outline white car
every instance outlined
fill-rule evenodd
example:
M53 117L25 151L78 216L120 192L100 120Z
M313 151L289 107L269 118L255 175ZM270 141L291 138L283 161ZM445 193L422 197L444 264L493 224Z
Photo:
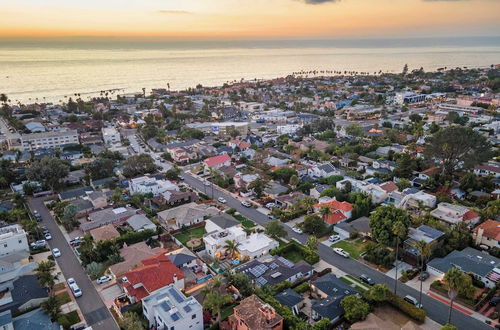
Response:
M70 286L70 287L75 297L77 298L81 296L82 296L82 292L79 287L78 287L76 283L75 283L71 285Z
M38 240L38 241L31 243L31 247L34 248L41 248L46 246L46 241L44 240Z
M329 241L334 242L340 239L340 235L333 235L329 237Z
M96 280L97 284L102 284L112 280L112 277L110 276L103 276L101 277Z
M49 233L51 232L47 232L46 234L45 232L44 238L45 236L45 240L51 240L52 238L51 234Z
M76 282L74 279L74 278L68 278L67 280L68 286L70 286L77 283Z
M303 232L300 228L296 227L293 227L292 229L295 233L302 234L303 234Z
M344 250L341 248L333 248L333 251L338 254L344 257L344 258L348 258L350 257L349 253Z
M242 201L241 204L243 206L248 208L252 206L251 205L250 203L246 201Z
M207 181L205 181L204 184L206 186L210 186L211 184L211 182Z
M57 258L61 256L61 253L59 249L58 248L54 248L53 250L52 248L52 253L55 258Z
M277 206L275 205L277 204L270 202L272 203L267 203L265 206L266 208L271 209Z
M219 197L218 200L219 202L225 204L227 202L223 197Z

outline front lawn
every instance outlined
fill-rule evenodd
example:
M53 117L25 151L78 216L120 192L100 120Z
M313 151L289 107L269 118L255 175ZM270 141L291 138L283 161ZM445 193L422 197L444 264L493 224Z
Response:
M238 215L234 215L234 218L240 222L241 222L244 227L249 229L255 227L255 223L254 222L239 214Z
M349 253L352 258L357 259L364 249L364 247L366 243L364 243L362 238L353 241L349 241L343 240L335 243L330 246L333 248L341 248L347 252Z
M190 240L194 238L202 238L206 232L204 226L200 226L189 230L183 231L173 236L178 240L184 245Z
M56 292L59 291L65 288L65 284L64 282L60 282L60 283L55 284L53 289L55 293Z
M237 304L232 304L228 306L223 308L221 312L221 321L222 321L226 320L229 316L233 314L233 310L236 305L237 307Z
M59 305L63 305L67 303L71 302L71 299L68 292L66 291L65 291L61 293L57 295L56 294L56 298L59 304Z
M77 312L78 311L72 311L66 314L63 314L59 317L58 322L61 326L66 329L77 323L79 323L81 320Z

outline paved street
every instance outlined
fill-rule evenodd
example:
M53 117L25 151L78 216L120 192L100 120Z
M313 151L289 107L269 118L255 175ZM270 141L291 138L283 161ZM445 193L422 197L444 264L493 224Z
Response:
M323 244L319 244L319 252L321 259L345 272L357 277L362 274L367 274L378 283L385 283L392 290L394 286L394 279L390 278L384 274L377 271L360 262L351 258L347 259L333 253L331 248ZM201 180L187 173L183 173L182 175L186 182L194 188L206 194L214 200L221 196L225 198L228 206L234 208L244 216L261 225L265 225L269 220L265 215L252 208L247 208L241 205L239 201L229 194L223 192L214 185L212 191L212 186L205 186ZM424 308L430 318L442 324L447 322L449 307L441 302L426 295L423 295L423 301ZM460 329L468 330L473 329L491 329L491 327L484 323L461 312L454 309L452 312L452 323ZM400 296L410 295L418 299L419 295L419 291L399 282L397 291ZM294 238L303 243L307 240L307 235L294 233L289 226L284 226L288 233L288 238Z
M102 301L90 280L85 273L83 268L74 254L71 248L56 223L43 203L43 198L39 198L29 200L29 206L31 210L37 210L43 219L43 224L50 232L53 239L48 241L51 249L57 247L61 252L61 256L57 260L59 266L66 279L71 277L75 279L83 294L82 296L76 299L77 302L88 326L92 326L93 330L104 330L119 329L112 316Z

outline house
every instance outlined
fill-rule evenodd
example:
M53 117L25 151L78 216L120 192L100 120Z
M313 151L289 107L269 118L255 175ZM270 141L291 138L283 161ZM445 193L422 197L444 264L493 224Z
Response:
M151 249L145 242L140 242L134 244L125 246L120 249L120 255L123 259L123 261L116 264L112 265L109 269L112 275L116 278L122 278L125 273L130 270L140 265L141 261L146 258L151 257L160 253L165 252L162 248L155 248Z
M368 217L361 217L357 219L350 222L340 222L334 225L334 231L338 233L342 239L350 238L351 233L356 233L359 235L366 237L371 237L371 229L369 224L370 220Z
M148 296L155 291L173 283L176 288L180 290L184 289L184 280L185 276L181 270L175 266L169 258L162 253L156 255L148 258L141 261L141 265L125 273L123 276L121 285L132 303L137 302Z
M81 182L83 182L83 180L85 176L85 170L76 170L68 173L64 180L69 184L77 184Z
M298 315L300 312L300 307L299 305L304 301L304 297L303 297L291 288L289 288L284 291L273 297L281 304L290 308L292 311L294 315Z
M227 253L226 248L225 250L226 241L231 241L238 245L241 242L246 239L246 234L242 227L238 226L234 226L220 231L211 232L207 234L203 237L203 241L205 245L205 250L210 257L217 259L224 259Z
M496 163L487 163L480 165L476 166L473 170L474 174L478 175L479 176L492 176L496 178L500 177L500 164Z
M207 217L213 216L219 214L219 210L213 207L203 204L197 204L193 202L159 212L158 214L158 218L163 224L167 229L178 229L196 224L202 221Z
M207 172L211 169L218 169L223 166L227 166L231 165L231 158L230 156L226 154L210 157L204 160L205 170Z
M500 279L500 259L475 249L468 247L461 251L455 250L443 258L435 258L427 264L427 270L430 274L440 278L442 278L447 271L452 268L455 268L467 274L471 274L476 279L484 283L489 288L493 288Z
M254 259L235 268L235 271L245 273L258 287L268 285L272 286L285 281L288 281L292 283L302 279L307 279L313 275L313 270L312 266L302 260L296 263L295 264L287 259L280 256L268 256L258 259Z
M330 213L323 216L323 221L328 224L331 225L347 220L348 220L352 217L352 213L353 207L351 203L345 202L340 202L334 199L323 203L315 204L313 207L315 212L319 212L326 207L330 209Z
M91 230L89 232L95 242L97 242L105 240L109 240L120 236L120 234L117 230L112 224L108 224Z
M80 227L81 231L87 232L93 229L109 224L118 224L123 222L138 212L139 210L129 207L114 208L116 209L109 208L97 211L89 214L87 222L81 222Z
M418 263L420 258L420 254L417 247L418 242L423 242L427 243L429 247L432 251L441 246L444 239L445 233L433 228L426 225L422 225L417 228L410 227L408 230L408 238L404 242L403 246L404 248L404 252L403 259L408 263L414 266L418 266Z
M483 245L489 248L495 247L500 248L500 222L493 220L487 220L474 228L472 233L474 241L477 245Z
M279 207L284 209L290 207L291 207L296 204L298 200L304 199L306 197L303 193L299 192L294 192L292 193L278 196L274 198L274 203L279 206Z
M385 192L389 194L390 193L399 189L393 181L389 181L384 183L383 183L379 185Z
M396 324L390 321L387 321L382 319L373 313L371 313L363 320L355 323L351 325L349 329L354 330L372 330L376 329L391 330L398 330L407 329ZM417 326L408 329L420 330L421 329Z
M312 166L312 167L308 169L308 175L316 179L319 178L326 178L330 176L339 174L339 173L334 166L330 163L326 163L316 166Z
M129 181L129 190L131 194L143 194L152 193L154 197L162 193L168 191L178 191L179 187L171 182L167 180L159 180L154 177L142 176L143 177L134 178Z
M228 213L220 213L220 214L213 216L208 219L205 220L205 229L207 233L209 233L217 231L222 231L229 228L236 226L241 226L241 223Z
M287 165L289 162L289 160L287 159L281 159L276 157L270 156L264 160L265 163L272 167L279 167Z
M126 223L131 227L134 232L139 232L145 230L155 230L157 229L156 225L143 214L135 214L126 220Z
M184 247L180 248L180 249L166 253L167 257L171 260L174 265L180 269L193 267L197 264L196 259L197 261L197 258L188 248Z
M13 312L20 310L25 310L29 308L33 305L37 305L48 298L47 290L39 284L37 275L30 272L29 274L23 275L14 280L12 285L12 289L2 292L0 294L2 305L0 305L0 313L10 309Z
M104 192L98 191L94 191L89 194L88 194L86 198L91 202L94 209L97 209L106 207L108 202L107 201L107 196Z
M70 201L80 197L85 197L89 193L93 191L92 187L84 186L86 187L82 187L69 190L59 193L58 196L61 202L66 201Z
M236 187L240 189L243 188L248 189L248 187L251 183L259 178L259 174L247 174L237 173L234 177L234 182Z
M400 208L405 209L409 207L418 208L422 207L433 208L435 207L437 200L436 196L426 193L423 191L417 190L414 188L408 188L403 191L403 197L398 204L394 203L396 207Z
M149 326L158 329L169 329L167 330L177 329L204 330L203 313L202 307L194 296L186 297L175 285L171 284L159 289L147 297L142 299L142 310L144 317L149 321Z
M25 230L17 224L1 227L0 228L0 245L1 247L0 252L0 256L3 256L13 254L17 252L29 252L29 248L27 234Z
M270 198L274 198L281 194L286 193L288 190L288 188L274 181L270 181L264 190L264 193L270 197Z
M456 225L454 224L464 223L470 227L476 224L480 219L480 215L474 211L464 206L451 204L444 202L439 203L437 208L430 212L431 215L436 218L449 224Z
M38 264L30 261L29 257L30 255L28 251L20 251L0 256L0 297L3 292L3 297L0 301L0 305L10 302L12 297L5 293L14 289L14 281L23 276L33 272L37 268Z
M321 194L324 190L328 189L331 187L328 185L318 185L313 188L311 188L309 193L311 197L316 198L316 199L320 198Z
M70 205L74 206L77 213L76 214L76 218L87 217L90 212L94 209L92 204L89 200L81 198L77 198L77 199L70 201L69 204Z
M350 295L359 294L355 289L340 280L333 274L329 273L312 282L311 287L312 290L320 299L313 300L311 308L312 312L312 318L316 321L326 318L335 323L341 319L345 312L341 305L341 302L343 298Z
M188 191L184 191L168 190L153 198L153 202L158 205L167 205L165 204L171 205L180 204L184 202L199 202L199 196L194 192Z
M115 127L103 127L102 130L102 137L105 143L105 144L109 145L120 142L121 141L120 134Z
M279 247L279 243L275 240L262 233L255 233L250 235L244 240L237 245L237 249L239 253L243 259L248 258L252 259L260 257L267 254L272 250Z
M263 330L283 330L283 317L277 313L275 309L268 304L264 302L254 294L242 300L239 305L234 308L234 313L230 316L228 321L230 330L252 330L256 329Z

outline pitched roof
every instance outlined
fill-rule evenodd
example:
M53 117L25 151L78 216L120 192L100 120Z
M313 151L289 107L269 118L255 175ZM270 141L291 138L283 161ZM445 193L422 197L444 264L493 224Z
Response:
M139 300L147 296L152 292L163 287L175 282L174 278L175 275L179 280L184 278L185 276L172 262L169 258L162 253L161 253L146 259L142 260L142 266L136 268L124 274L128 281L123 284L129 295L134 297Z
M221 155L210 157L204 160L204 163L208 166L212 166L224 163L231 160L231 158L230 156L226 154L223 154Z
M255 295L252 295L242 300L239 305L234 308L234 313L244 320L249 329L271 329L279 323L284 319L269 305L263 302L260 298ZM263 311L264 309L268 310L273 317L270 320Z
M273 297L278 300L281 304L291 308L304 300L304 298L295 291L290 288L288 288L288 289L282 292L275 296Z
M380 185L381 188L387 192L390 192L398 190L398 188L394 182L390 181L389 181Z
M340 211L338 210L335 211L329 214L323 216L323 221L330 225L335 224L342 221L346 219L345 215Z
M473 273L485 277L491 271L496 268L500 267L500 259L472 248L468 247L461 251L455 250L443 258L435 258L428 263L429 267L435 268L444 273L445 273L450 269L454 267L459 268L465 273Z
M104 240L107 240L120 236L120 234L117 230L112 224L110 224L90 230L90 234L96 242Z
M352 211L353 207L351 203L345 202L340 202L336 200L331 200L327 202L315 204L314 207L315 208L319 209L323 207L330 207L330 209L335 210L341 210L347 212Z
M240 224L241 223L232 216L226 213L221 213L221 214L213 216L208 219L219 227L223 229L226 229Z
M176 254L172 254L168 255L168 257L172 262L174 265L178 267L190 262L196 259L194 256L182 253L178 253Z
M479 229L483 229L483 236L497 241L500 241L500 222L493 220L487 220L473 229L473 232L477 233Z
M164 251L162 248L156 248L152 249L144 242L140 242L129 246L125 246L120 250L120 254L124 261L115 264L110 267L111 272L118 278L122 277L123 274L132 269L140 265L142 260L148 257L153 256Z

